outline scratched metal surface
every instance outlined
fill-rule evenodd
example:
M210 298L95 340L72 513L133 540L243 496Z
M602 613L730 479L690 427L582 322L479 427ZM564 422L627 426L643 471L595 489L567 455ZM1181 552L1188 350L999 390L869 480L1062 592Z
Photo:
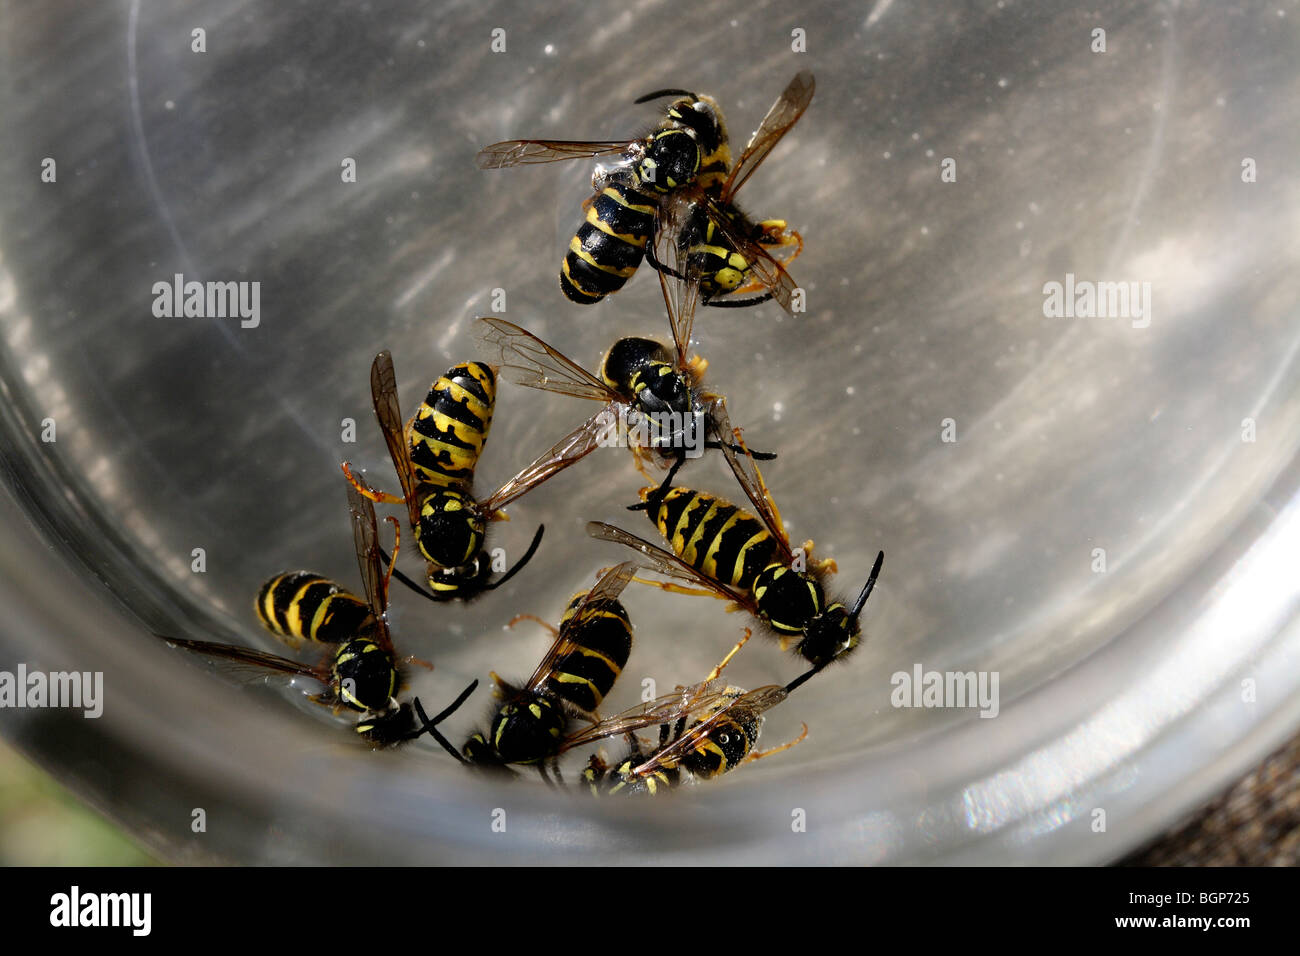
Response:
M893 861L1097 861L1116 858L1281 739L1297 715L1295 448L1300 441L1297 19L1294 4L1101 6L1097 13L963 4L928 10L886 2L806 13L775 3L724 11L590 2L536 24L497 4L100 6L91 11L5 4L0 290L7 507L5 660L104 670L109 700L96 723L54 712L0 711L5 733L172 859L300 860L683 859ZM817 74L814 105L741 194L751 212L788 217L808 243L792 270L807 294L808 313L781 321L773 306L701 316L697 345L753 444L782 454L765 472L795 536L838 559L840 589L855 593L880 547L888 560L865 617L867 645L769 716L765 743L812 731L800 747L658 807L592 807L525 780L500 793L424 746L373 756L299 695L232 689L146 637L146 629L272 646L255 624L250 599L265 576L301 565L356 583L339 461L347 456L394 486L368 404L367 365L378 348L392 349L407 410L446 366L475 354L469 324L505 288L508 317L592 366L617 334L666 333L657 284L645 273L605 305L584 311L561 298L554 278L585 187L583 163L480 173L472 160L479 145L516 136L615 138L653 116L629 106L645 90L680 85L715 94L741 142L796 69ZM517 557L538 521L549 529L537 561L509 587L468 607L434 608L395 592L394 627L402 648L437 664L413 683L425 701L446 701L473 677L528 675L547 643L535 627L501 628L519 611L557 619L566 597L623 554L582 537L582 521L601 517L651 537L644 519L621 513L642 483L624 455L603 452L517 503L495 541ZM608 710L704 675L745 623L714 602L629 590L638 645ZM493 488L590 412L581 402L503 388L479 479ZM260 282L260 323L152 316L152 285L173 277ZM997 672L1000 713L891 707L891 674L923 670ZM1044 317L1043 284L1078 279L1151 282L1151 319ZM749 687L795 676L798 666L759 637L728 674ZM459 740L490 708L483 689L448 726ZM730 495L725 469L711 461L691 468L692 482ZM224 807L225 825L191 833L194 806ZM509 840L490 842L489 813L510 811ZM788 838L793 807L813 820L803 837ZM42 158L57 159L57 183L39 181ZM192 28L207 30L207 53L191 52ZM340 182L343 158L356 159L358 182ZM45 417L58 423L54 445L38 440ZM492 29L505 29L506 52L489 52ZM191 573L194 547L206 549L206 573ZM1107 30L1107 52L1090 50L1094 28ZM347 417L357 420L356 444L339 440ZM943 159L956 160L956 182L940 182Z

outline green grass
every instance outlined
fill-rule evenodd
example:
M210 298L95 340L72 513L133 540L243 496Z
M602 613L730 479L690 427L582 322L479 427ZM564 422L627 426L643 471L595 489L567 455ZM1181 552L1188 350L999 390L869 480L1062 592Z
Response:
M160 862L142 849L118 827L82 804L64 788L6 744L0 741L0 866L122 866L155 865Z

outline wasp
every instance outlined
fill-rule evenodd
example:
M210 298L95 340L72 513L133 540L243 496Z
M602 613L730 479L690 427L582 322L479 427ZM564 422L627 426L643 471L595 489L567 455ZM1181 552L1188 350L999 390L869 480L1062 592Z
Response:
M653 236L667 226L661 220L665 198L687 189L695 198L688 208L701 208L714 226L683 217L676 227L692 226L681 232L688 254L700 257L706 274L705 301L743 289L740 280L725 288L732 275L723 270L743 261L742 276L752 274L780 286L762 298L729 302L734 305L750 305L775 296L789 310L789 293L795 285L763 246L802 245L796 234L786 234L784 221L751 222L731 201L736 191L805 110L814 90L811 73L799 73L778 99L733 168L723 114L713 98L681 90L660 90L637 99L637 104L668 95L676 96L659 125L644 137L612 142L521 140L496 143L478 152L477 163L483 169L614 155L621 157L616 163L598 167L591 181L596 194L584 203L585 219L570 243L561 267L560 284L566 297L579 304L593 304L620 289L635 272ZM721 252L723 266L714 269L708 257L713 251Z
M488 522L506 518L500 509L589 453L586 436L575 430L486 498L476 498L471 489L476 462L486 441L495 399L496 372L490 365L474 362L456 366L437 380L409 425L403 425L391 355L386 351L377 354L370 371L373 406L404 494L399 497L364 487L353 475L350 463L341 465L349 481L371 500L406 505L417 548L426 562L427 591L398 571L395 577L431 600L468 599L505 583L529 562L539 545L545 527L540 525L525 555L498 579L491 582L492 565L485 548Z
M595 712L625 666L632 646L633 628L626 610L618 598L636 572L636 562L626 562L605 572L589 591L579 592L569 601L550 648L527 682L517 688L495 677L505 699L493 716L488 734L476 733L467 742L462 752L469 763L492 768L513 764L536 764L545 776L544 762L558 752L573 718L598 723Z
M792 312L796 285L783 264L768 251L793 247L786 261L792 261L802 250L802 237L782 219L753 220L735 204L735 195L807 109L816 88L811 72L797 73L768 112L723 182L715 190L698 181L665 197L657 211L652 264L661 271L699 276L698 294L703 305L723 307L749 307L774 298L787 312ZM748 298L742 297L755 291L763 294Z
M584 203L585 220L570 243L561 267L560 284L565 296L579 304L593 304L619 290L636 271L651 236L660 197L678 188L697 182L716 189L730 165L729 141L721 110L713 98L679 90L659 90L636 99L638 105L665 96L675 96L658 125L647 134L629 140L606 142L524 140L496 143L481 150L476 158L480 168L488 169L569 159L616 155L620 158L612 164L598 166L591 182L596 194Z
M371 502L350 484L348 494L357 557L367 595L364 601L333 582L307 571L279 575L263 585L257 601L257 612L268 628L292 645L304 639L332 648L318 664L311 665L246 647L157 635L169 643L208 656L292 677L307 677L322 683L327 690L311 698L322 705L359 712L355 731L376 747L387 747L429 733L452 755L461 758L435 727L467 699L478 683L471 684L452 705L430 721L417 698L412 705L395 701L402 676L387 623L389 577L382 569L376 517ZM395 558L399 542L395 541L393 552Z
M630 742L629 752L611 765L594 753L583 772L583 780L592 794L645 793L652 795L678 787L684 779L711 780L740 766L791 748L807 737L806 723L800 736L785 744L762 751L755 750L766 711L780 703L813 674L808 672L787 685L769 685L750 691L731 686L720 687L717 679L725 665L751 635L747 628L744 636L704 681L614 716L565 741L565 749L624 734ZM635 731L658 724L659 742L647 751Z
M732 470L755 510L751 512L709 493L671 486L680 462L674 465L660 487L642 490L643 501L629 510L644 510L672 548L671 552L604 522L588 522L587 529L592 537L622 543L637 550L656 572L694 585L690 588L667 582L653 582L668 590L718 596L751 613L780 638L784 649L790 646L817 671L854 649L860 640L859 617L883 565L883 550L877 557L868 580L851 607L828 597L823 582L835 568L834 561L811 562L812 541L805 542L797 555L788 540L780 514L752 457L724 443L722 449ZM732 432L743 452L745 446L738 430Z
M688 356L701 278L698 274L676 276L661 272L659 276L672 332L673 349L654 339L627 337L617 340L602 360L598 374L593 374L525 329L501 318L480 317L480 340L499 355L501 376L517 384L601 402L605 405L573 433L585 437L580 443L584 455L600 445L613 444L610 435L626 426L629 436L639 432L641 439L628 442L644 475L643 459L659 454L677 461L702 454L705 447L716 448L731 436L719 436L717 421L726 419L724 397L705 391L701 384L708 363L699 356ZM755 458L766 460L776 457L770 453L751 452Z

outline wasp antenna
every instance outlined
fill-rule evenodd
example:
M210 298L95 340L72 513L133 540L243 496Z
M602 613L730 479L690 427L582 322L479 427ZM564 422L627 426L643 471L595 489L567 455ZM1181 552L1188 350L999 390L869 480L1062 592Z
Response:
M440 600L416 582L395 567L395 559L390 557L384 549L380 548L379 553L382 560L389 564L390 575L409 589L423 597L435 603L442 604L446 602Z
M667 96L688 96L694 99L699 99L698 95L690 91L681 89L669 88L655 91L644 95L636 99L634 103L639 104Z
M788 694L792 692L818 673L823 669L824 665L811 669L785 686L784 690Z
M539 525L530 545L523 557L498 580L483 587L483 590L494 589L504 584L528 563L537 551L544 533L544 525Z
M433 725L429 720L418 698L414 698L412 704L421 725L419 729L406 736L406 740L417 738L426 732L436 740L441 747L460 762L465 763L464 759Z
M849 620L856 621L873 589L882 567L884 555L882 550L878 554L870 575L862 591L854 605L849 616Z
M476 678L454 701L434 718L430 723L431 726L435 726L456 711L474 691L477 687L479 682Z
M628 506L627 510L631 511L646 510L652 506L657 507L669 490L677 472L687 460L683 457L676 460L661 485L647 495L646 500L636 505Z
M418 736L424 732L428 732L449 753L462 764L466 762L464 758L436 729L437 725L457 710L474 691L477 687L479 682L476 678L452 703L432 719L428 718L418 697L413 699L413 705L422 726L421 730L414 733L412 737Z

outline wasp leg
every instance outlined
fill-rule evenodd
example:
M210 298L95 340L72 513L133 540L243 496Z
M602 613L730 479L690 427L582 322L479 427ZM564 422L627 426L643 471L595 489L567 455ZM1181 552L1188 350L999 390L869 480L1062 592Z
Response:
M512 628L518 623L524 620L531 620L538 624L550 632L554 638L559 636L559 629L550 623L535 615L531 614L520 614L513 617L506 626Z
M644 584L654 586L673 593L697 596L711 596L718 599L723 599L715 591L702 588L696 589L673 583L642 578L634 576L631 580Z
M557 783L551 779L547 772L545 761L542 761L537 764L537 768L544 782L553 789L557 789Z
M764 750L751 752L741 763L743 765L789 749L804 741L808 735L808 728L806 722L802 726L802 733L796 738L784 744Z
M698 354L687 361L687 372L697 380L703 376L707 370L709 362Z
M817 572L821 572L838 573L838 566L836 561L832 558L826 558L818 561L813 564L813 569ZM802 544L802 550L806 558L811 558L813 552L814 544L813 540L809 539Z
M657 271L683 281L687 281L687 277L683 274L675 269L659 261L653 251L653 242L647 242L645 250L645 261L653 268Z
M764 235L757 241L764 246L778 248L794 245L796 250L785 260L783 264L787 265L795 260L803 252L804 244L801 234L795 230L788 230L785 220L767 220L759 223Z
M783 220L768 220L758 224L762 229L762 237L757 241L763 246L773 248L781 248L793 245L796 250L784 260L783 266L788 266L802 253L804 245L801 234L794 230L787 231L787 223ZM728 297L757 293L765 290L766 286L759 280L752 281L727 293ZM756 299L743 304L756 304L771 297L767 295L764 299ZM715 302L714 305L726 305L739 306L740 302L731 303Z
M720 308L744 308L758 305L770 301L773 297L770 292L756 298L736 300L729 297L735 292L727 294L727 298L714 297L702 302L705 306Z
M388 608L389 589L401 543L401 532L400 523L394 517L388 516L384 520L392 524L394 531L394 541L393 548L382 583L382 594L383 608Z
M768 453L750 450L747 453L755 460L769 461L774 460L778 457L777 453ZM723 443L713 440L705 441L705 449L722 449ZM728 444L726 447L737 453L743 453L742 449L738 446Z
M427 599L436 603L441 604L446 603L438 599L420 585L394 566L395 562L384 549L380 548L379 553L382 559L390 563L390 575L409 589Z
M725 656L713 669L705 680L705 684L718 678L730 661L749 640L753 634L749 628L744 628L744 635L731 649Z
M634 465L645 480L652 483L656 480L647 468L645 463L648 452L644 449L640 447L633 447L633 455Z
M352 474L350 462L342 462L341 467L348 482L364 497L377 503L396 504L405 504L405 497L396 496L370 488Z

